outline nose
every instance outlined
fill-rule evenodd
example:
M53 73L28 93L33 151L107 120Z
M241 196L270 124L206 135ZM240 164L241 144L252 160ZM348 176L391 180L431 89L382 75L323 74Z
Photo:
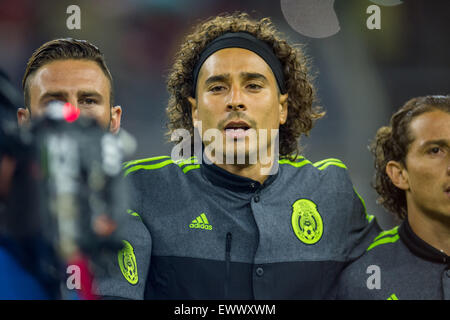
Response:
M241 90L238 86L232 86L231 91L230 89L229 99L227 103L227 110L230 111L242 111L246 109L245 105L242 99L242 95Z
M78 101L75 97L70 96L66 99L60 101L63 101L64 103L68 103L70 104L74 107L79 108Z
M75 107L78 108L80 107L78 101L78 99L74 98L76 99L69 99L69 101L67 101Z

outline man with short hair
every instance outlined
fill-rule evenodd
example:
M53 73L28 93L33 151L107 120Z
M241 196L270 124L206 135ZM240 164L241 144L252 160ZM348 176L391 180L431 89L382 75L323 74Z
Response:
M44 44L34 52L28 62L22 83L24 94L25 108L19 108L17 115L19 124L27 123L33 118L42 115L48 104L55 100L69 103L80 110L80 114L86 116L94 118L103 128L108 129L113 133L117 133L119 129L122 111L120 106L114 106L113 81L103 55L97 47L87 41L68 38L69 39L55 39Z
M426 96L411 99L391 117L390 126L379 128L371 148L376 160L375 188L379 195L379 202L402 222L399 226L379 234L361 258L350 265L343 273L339 283L338 298L343 299L450 299L450 106L450 96Z
M269 19L254 20L244 13L216 17L201 24L184 40L168 79L169 102L167 107L169 135L179 139L183 158L176 160L167 156L131 161L124 166L125 176L132 186L130 216L146 226L148 234L135 232L132 237L123 239L126 247L112 261L111 275L98 283L102 295L138 299L321 299L332 291L335 279L346 263L362 254L379 229L373 218L367 215L364 204L353 188L344 164L335 158L312 163L299 155L298 139L303 134L308 134L314 124L324 113L313 106L315 96L302 50L291 46L277 32ZM200 147L195 143L197 133L202 138Z
M52 102L59 102L72 105L71 110L84 116L95 119L101 128L115 134L119 132L122 111L120 106L114 106L113 80L102 53L96 46L87 41L68 38L66 39L56 39L45 43L34 52L28 62L22 83L25 107L17 109L17 118L19 125L23 126L42 116ZM115 228L115 223L106 214L112 214L106 211L105 214L90 218L94 232L105 237L112 233ZM23 193L25 203L30 202L31 195ZM35 208L27 208L26 214L33 215ZM58 297L61 292L55 291ZM31 271L40 270L37 267ZM20 214L25 217L25 212ZM52 265L51 261L45 262ZM28 254L31 260L32 255ZM95 258L100 257L100 253Z

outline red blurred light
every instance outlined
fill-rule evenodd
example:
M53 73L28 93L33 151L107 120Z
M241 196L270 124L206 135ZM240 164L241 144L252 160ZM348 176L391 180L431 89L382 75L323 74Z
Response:
M63 111L64 119L68 122L70 123L76 121L79 117L80 113L80 109L77 108L71 104L67 102L68 103L65 103L63 107Z

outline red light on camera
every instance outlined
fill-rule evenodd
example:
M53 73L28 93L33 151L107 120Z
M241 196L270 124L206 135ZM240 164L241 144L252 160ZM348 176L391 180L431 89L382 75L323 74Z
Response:
M68 102L64 104L63 108L63 112L64 118L66 121L70 123L76 121L79 117L80 113L80 109L79 109Z

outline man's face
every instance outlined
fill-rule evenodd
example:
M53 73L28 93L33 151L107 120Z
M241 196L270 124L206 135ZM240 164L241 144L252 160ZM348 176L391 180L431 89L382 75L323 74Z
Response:
M70 103L74 106L80 109L80 114L86 116L96 119L99 124L105 129L109 128L112 132L116 132L120 126L120 120L121 112L120 107L111 108L110 103L110 82L102 70L96 62L88 60L79 60L69 59L67 60L56 60L41 67L29 78L28 82L30 101L31 117L35 118L41 116L49 103L56 100ZM18 115L19 123L27 122L29 117L26 109L20 109Z
M408 213L410 215L417 213L450 218L450 113L436 110L421 115L412 120L409 127L410 133L414 139L410 147L406 157L406 165L405 174L407 178L406 193Z
M278 129L280 125L285 123L287 115L287 94L280 96L275 78L270 68L262 58L249 50L237 48L229 48L220 50L211 55L201 67L197 84L197 99L189 97L192 107L193 121L201 121L203 135L207 129L218 129L222 136L222 142L224 146L228 143L227 148L245 148L245 156L259 151L257 142L251 145L242 143L250 133L251 129L255 130L258 141L262 131L267 130L267 141L260 144L259 148L265 148L270 151L271 143L271 129Z

